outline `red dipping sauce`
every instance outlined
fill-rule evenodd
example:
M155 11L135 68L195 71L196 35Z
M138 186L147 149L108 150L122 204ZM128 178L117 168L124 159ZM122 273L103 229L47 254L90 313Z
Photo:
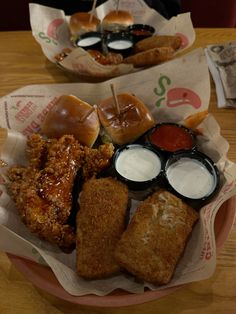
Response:
M132 36L133 35L140 36L151 36L152 34L153 33L149 31L144 29L135 29L131 31Z
M192 149L194 145L194 136L192 132L188 129L180 125L172 124L161 124L163 125L156 126L153 130L149 136L149 141L154 145L161 149L165 150L169 152L175 152L179 150L183 150Z

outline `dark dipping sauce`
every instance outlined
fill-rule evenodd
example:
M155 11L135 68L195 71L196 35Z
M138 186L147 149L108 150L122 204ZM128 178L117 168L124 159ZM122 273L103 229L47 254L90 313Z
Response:
M133 37L135 42L137 42L141 40L152 36L155 32L155 28L149 25L143 24L135 24L128 26L127 30Z
M149 31L144 29L135 29L137 30L132 30L131 33L132 35L141 36L150 36L153 34Z
M151 143L159 148L169 152L175 152L179 150L185 150L192 149L194 144L194 141L193 136L188 129L182 126L173 124L163 124L153 129L149 136L149 140Z

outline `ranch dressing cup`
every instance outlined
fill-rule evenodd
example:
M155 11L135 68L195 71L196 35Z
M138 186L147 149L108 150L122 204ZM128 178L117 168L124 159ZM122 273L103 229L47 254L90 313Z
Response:
M167 183L172 191L179 197L189 202L193 205L201 205L208 202L217 192L219 188L220 181L219 172L213 161L209 157L202 153L194 150L187 152L178 152L173 154L167 161L165 167L164 173Z
M134 43L133 38L132 36L126 33L122 32L120 33L111 33L107 35L106 40L106 44L107 50L111 52L118 53L122 54L124 57L130 55L132 52Z
M81 35L79 39L75 42L75 45L86 50L86 49L90 49L101 50L102 48L102 34L98 32L89 32Z
M113 160L113 166L117 177L128 185L129 189L136 191L144 190L154 185L152 184L157 184L161 177L163 169L163 159L159 152L157 152L151 145L129 144L131 145L126 145L118 149L115 154Z

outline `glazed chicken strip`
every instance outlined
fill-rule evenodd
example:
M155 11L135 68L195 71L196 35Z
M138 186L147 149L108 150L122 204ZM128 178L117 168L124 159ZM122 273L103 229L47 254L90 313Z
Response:
M83 147L71 136L64 136L57 141L51 144L48 149L47 158L44 169L41 171L40 176L37 181L37 189L41 197L47 201L48 203L53 204L59 208L58 215L58 220L65 223L69 215L71 210L72 196L72 191L73 183L79 167L82 166L84 154Z
M70 249L75 245L75 233L72 227L67 224L67 220L70 214L72 203L72 193L73 183L78 170L82 166L81 162L84 152L80 144L75 140L73 136L64 136L58 140L49 141L45 141L38 135L33 135L28 142L28 151L30 158L30 166L25 168L17 167L11 167L8 174L10 180L9 189L21 217L31 232L37 235L41 238L59 246L65 250Z

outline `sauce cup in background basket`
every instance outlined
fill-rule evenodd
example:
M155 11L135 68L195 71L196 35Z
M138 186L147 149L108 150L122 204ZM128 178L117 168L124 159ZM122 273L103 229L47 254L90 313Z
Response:
M121 32L119 33L111 33L106 35L105 44L106 47L109 52L119 53L123 55L123 57L125 57L131 54L133 50L134 42L133 37L125 32Z
M128 32L133 36L134 40L135 43L141 40L152 36L155 32L155 28L149 25L145 24L133 24L129 26L128 25L127 32Z
M77 41L75 41L75 46L78 47L85 49L92 49L101 51L102 49L102 34L99 32L89 32L81 35Z

